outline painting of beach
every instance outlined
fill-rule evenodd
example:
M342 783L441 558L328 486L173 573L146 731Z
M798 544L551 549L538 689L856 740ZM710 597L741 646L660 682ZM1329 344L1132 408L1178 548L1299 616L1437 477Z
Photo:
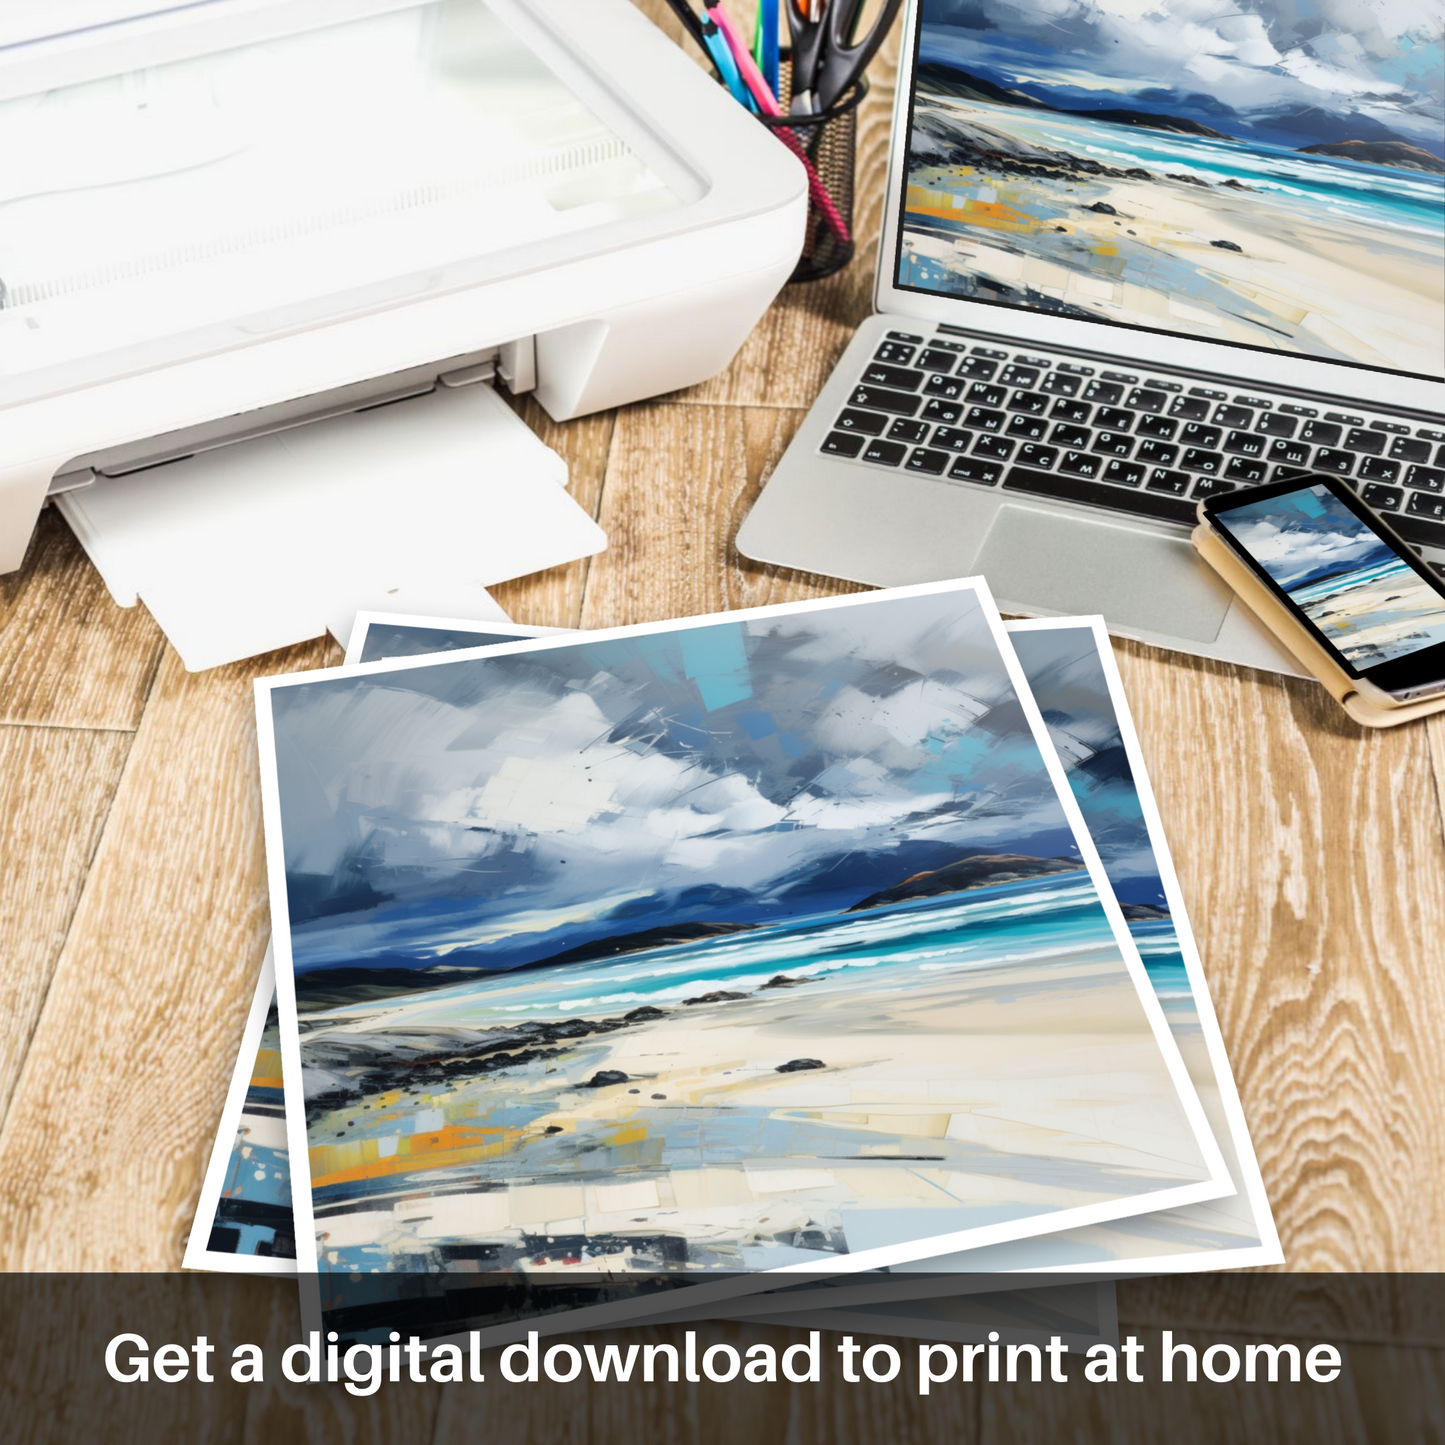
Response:
M1004 0L923 0L897 275L899 286L1422 374L1441 375L1440 331L1445 318L1445 146L1442 142L1442 50L1439 28L1402 3L1280 6L1269 0L1202 6L1164 0L1144 11L1125 0L1060 0L1040 7Z
M295 1270L295 1234L278 1015L275 997L273 957L269 949L263 961L225 1107L184 1256L184 1267L248 1273L289 1273Z
M292 974L308 1162L304 1181L318 1267L342 1276L372 1271L730 1271L871 1264L1148 1209L1228 1191L1221 1163L1139 967L1109 921L1058 786L999 648L996 621L971 586L955 584L516 650L271 684L260 709L273 731Z
M1279 1263L1278 1246L1254 1155L1177 887L1162 876L1168 854L1161 827L1141 796L1142 761L1133 762L1121 722L1128 704L1105 665L1106 635L1087 622L1050 621L1009 623L1009 634L1107 874L1217 1140L1224 1151L1237 1192L1211 1201L1064 1231L1041 1240L990 1246L919 1266L929 1271L971 1273L1005 1269L1076 1268L1082 1265L1167 1259L1178 1269L1186 1256L1213 1256L1208 1268ZM1191 979L1186 948L1194 962L1195 979Z
M1360 671L1445 643L1445 598L1324 487L1316 485L1221 512L1218 521L1281 588L1331 644Z
M295 1255L279 1044L279 1024L273 999L260 1047L255 1058L242 1115L232 1142L227 1173L207 1246L212 1251L291 1260Z
M926 1269L974 1272L1048 1262L1053 1269L1106 1259L1118 1262L1173 1254L1230 1252L1230 1265L1276 1262L1272 1225L1256 1216L1258 1171L1246 1133L1238 1133L1237 1115L1229 1111L1216 1069L1222 1067L1210 1054L1200 1002L1192 987L1176 916L1170 909L1157 851L1164 843L1152 836L1119 718L1123 697L1115 695L1104 661L1107 642L1089 622L1012 622L1005 626L1114 893L1123 906L1129 929L1239 1191L1235 1195L1150 1215L1141 1215L927 1262ZM371 624L360 649L363 660L456 650L510 640L463 623L429 619L426 625Z

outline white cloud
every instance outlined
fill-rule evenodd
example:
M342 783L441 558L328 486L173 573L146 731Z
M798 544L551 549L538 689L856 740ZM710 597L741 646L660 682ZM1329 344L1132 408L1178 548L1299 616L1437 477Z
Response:
M1298 580L1328 567L1342 568L1350 562L1360 560L1378 550L1380 544L1374 536L1321 531L1305 531L1278 527L1265 519L1234 526L1235 536L1281 586L1288 587Z

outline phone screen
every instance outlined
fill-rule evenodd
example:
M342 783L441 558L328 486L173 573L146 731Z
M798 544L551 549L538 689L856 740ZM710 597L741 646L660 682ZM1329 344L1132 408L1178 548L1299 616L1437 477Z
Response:
M1233 500L1224 495L1208 508L1211 520L1233 546L1311 628L1353 677L1366 677L1387 690L1398 691L1445 677L1445 591L1398 541L1377 529L1371 513L1340 483L1310 477L1292 486L1273 485Z

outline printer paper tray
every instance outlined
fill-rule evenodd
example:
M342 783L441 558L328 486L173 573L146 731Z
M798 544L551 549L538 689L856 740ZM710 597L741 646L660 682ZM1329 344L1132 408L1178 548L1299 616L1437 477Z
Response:
M499 615L486 586L598 552L606 545L602 531L565 491L566 467L486 384L453 388L267 435L64 493L55 500L121 606L144 600L190 670L201 670L332 632L345 643L355 612L366 609L487 619Z

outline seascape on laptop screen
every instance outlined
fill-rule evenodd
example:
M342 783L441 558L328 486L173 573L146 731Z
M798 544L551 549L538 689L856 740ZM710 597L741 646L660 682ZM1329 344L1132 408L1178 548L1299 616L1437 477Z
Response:
M1441 375L1445 313L1445 124L1442 120L1443 51L1437 14L1418 0L1298 0L1041 0L923 0L897 275L901 287L1432 376Z
M1445 599L1329 491L1317 485L1224 511L1217 519L1338 650L1361 671L1445 642Z

